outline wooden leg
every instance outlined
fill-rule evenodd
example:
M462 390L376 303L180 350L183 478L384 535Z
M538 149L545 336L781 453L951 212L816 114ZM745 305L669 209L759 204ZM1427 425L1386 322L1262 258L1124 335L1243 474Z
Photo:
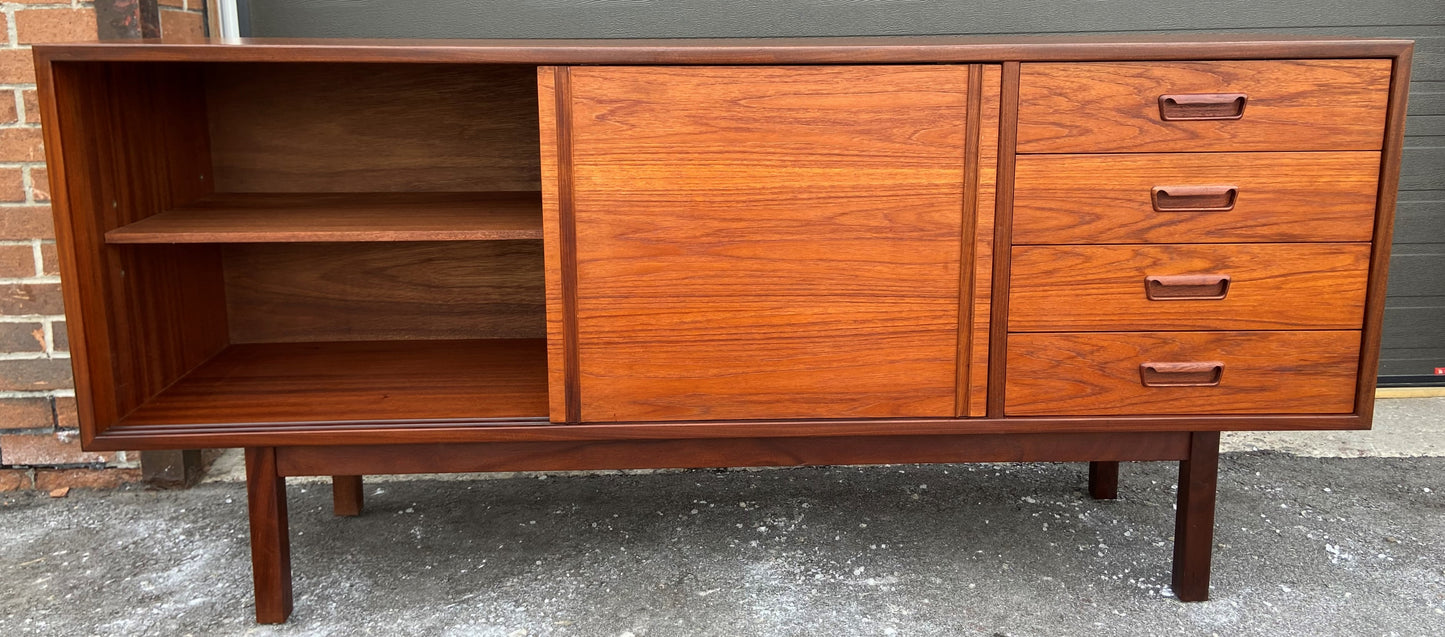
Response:
M1177 598L1183 602L1208 600L1218 466L1220 432L1196 432L1191 435L1189 458L1180 463L1177 502L1172 587Z
M336 516L352 517L361 515L364 498L362 487L362 476L358 475L332 475L334 512Z
M245 449L255 602L257 622L270 624L285 623L292 609L293 601L285 481L277 472L275 447Z
M1096 461L1089 464L1089 493L1092 498L1107 500L1117 499L1119 461Z

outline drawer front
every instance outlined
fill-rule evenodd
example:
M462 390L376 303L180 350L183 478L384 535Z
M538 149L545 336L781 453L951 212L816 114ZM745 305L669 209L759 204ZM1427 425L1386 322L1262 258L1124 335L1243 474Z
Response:
M1091 63L1050 63L1021 65L1018 143L1019 153L1318 150L1379 150L1382 142L1392 61L1385 59L1333 60Z
M1370 244L1220 244L1194 245L1021 246L1012 248L1009 328L1010 332L1152 330L1304 329L1358 329L1362 326Z
M1029 155L1017 158L1012 241L1016 244L1293 242L1300 241L1366 242L1372 238L1380 157L1378 152L1351 152Z
M1087 333L1013 334L1008 339L1005 415L1147 415L1194 414L1315 414L1353 412L1361 332L1356 331L1261 332Z

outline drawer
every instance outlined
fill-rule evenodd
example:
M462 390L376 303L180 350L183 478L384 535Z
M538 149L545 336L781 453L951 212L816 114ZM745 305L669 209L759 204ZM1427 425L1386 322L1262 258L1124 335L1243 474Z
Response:
M1012 236L1014 244L1142 243L1197 242L1211 243L1320 241L1367 242L1372 239L1380 156L1377 151L1345 152L1029 155L1017 158Z
M1311 60L1022 64L1021 69L1017 151L1021 153L1204 151L1379 150L1382 145L1391 67L1389 59Z
M1010 332L1151 330L1330 329L1358 329L1362 326L1370 244L1279 244L1024 246L1012 248L1008 327Z
M1013 334L1008 337L1005 402L1005 415L1095 415L1244 414L1252 413L1303 414L1349 413L1353 411L1361 334L1357 331L1258 332L1090 333Z

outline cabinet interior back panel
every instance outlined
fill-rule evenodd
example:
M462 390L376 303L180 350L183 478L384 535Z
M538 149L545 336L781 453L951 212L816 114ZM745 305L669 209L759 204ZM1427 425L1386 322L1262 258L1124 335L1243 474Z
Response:
M539 144L535 67L500 65L413 65L276 63L211 65L206 69L211 138L217 192L539 191L540 187Z
M541 243L537 241L465 241L457 242L238 244L224 248L226 292L231 343L515 338L542 338L545 334Z
M582 421L950 416L955 408L967 66L881 66L877 67L807 67L575 68L571 70L572 161L577 245L577 310Z

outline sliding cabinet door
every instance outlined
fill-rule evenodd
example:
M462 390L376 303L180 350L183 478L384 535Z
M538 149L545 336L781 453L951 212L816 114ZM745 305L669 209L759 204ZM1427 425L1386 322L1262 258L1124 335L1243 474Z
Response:
M556 134L561 146L545 151L549 194L549 282L557 308L551 323L555 383L564 387L554 398L553 420L624 421L955 416L958 405L961 264L964 250L964 193L968 66L926 66L694 67L582 67L543 71L544 135Z

